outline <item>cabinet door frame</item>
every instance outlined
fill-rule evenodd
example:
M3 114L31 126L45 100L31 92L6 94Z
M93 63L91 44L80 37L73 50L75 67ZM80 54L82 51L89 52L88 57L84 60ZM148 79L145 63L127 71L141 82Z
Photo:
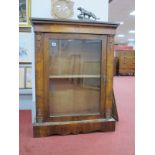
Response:
M44 87L44 120L48 122L49 121L70 121L75 120L75 121L79 120L92 119L103 118L105 117L105 113L106 95L106 79L107 69L106 71L107 65L107 35L101 35L81 34L59 33L44 33L43 50L43 54L44 64L44 69L43 73L44 73L43 77L44 81L43 83ZM97 39L102 41L101 61L101 86L100 95L101 93L100 100L100 112L95 114L86 115L78 116L74 116L70 115L66 116L48 116L50 115L49 108L49 85L49 81L48 74L49 76L48 69L48 48L49 44L48 44L50 39L90 39Z

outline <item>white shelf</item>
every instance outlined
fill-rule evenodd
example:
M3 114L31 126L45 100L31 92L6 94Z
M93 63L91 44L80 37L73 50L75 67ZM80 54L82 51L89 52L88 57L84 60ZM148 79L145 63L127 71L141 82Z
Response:
M99 78L102 76L98 75L53 75L51 76L48 77L52 79L61 78Z

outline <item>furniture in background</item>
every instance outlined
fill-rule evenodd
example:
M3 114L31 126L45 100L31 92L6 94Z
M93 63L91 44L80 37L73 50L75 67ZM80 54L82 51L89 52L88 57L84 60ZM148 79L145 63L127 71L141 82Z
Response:
M116 76L118 75L118 57L114 57L114 59L113 66L114 64L113 71L113 75Z
M118 75L134 75L135 73L135 51L133 50L119 50L117 51L116 52L116 56L118 59Z
M71 134L86 133L96 131L115 131L115 123L118 119L113 90L113 60L114 56L113 49L114 34L118 25L113 23L96 22L72 20L55 20L48 19L32 18L31 21L33 25L35 34L35 58L36 102L36 121L33 125L33 133L34 137L40 137L58 134L62 135L67 134Z
M32 89L32 69L31 64L20 64L19 69L19 89Z
M31 109L32 101L32 64L30 63L25 63L21 62L23 63L19 63L19 109L21 110L25 109L24 110L30 109L29 110Z

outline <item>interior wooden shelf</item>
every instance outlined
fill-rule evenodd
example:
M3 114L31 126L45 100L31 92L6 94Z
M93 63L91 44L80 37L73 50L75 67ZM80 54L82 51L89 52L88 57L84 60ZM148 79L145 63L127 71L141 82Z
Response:
M56 115L50 115L50 117L60 117L64 116L62 117L75 116L84 116L95 115L99 115L101 113L97 112L99 113L82 113L74 114L70 114L66 115L68 114Z
M52 75L48 77L52 79L61 78L99 78L102 76L98 75Z

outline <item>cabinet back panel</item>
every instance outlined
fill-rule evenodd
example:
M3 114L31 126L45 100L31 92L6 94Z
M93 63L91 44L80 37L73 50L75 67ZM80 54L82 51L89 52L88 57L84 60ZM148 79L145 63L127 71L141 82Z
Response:
M89 114L98 113L99 111L100 94L100 90L99 86L100 84L100 80L98 79L93 78L89 79L83 79L85 78L77 79L74 78L70 79L59 79L51 80L50 83L49 99L50 113L51 116L73 115Z
M49 74L52 75L86 75L84 74L91 75L100 75L101 55L101 40L72 39L52 39L50 40L49 41Z

